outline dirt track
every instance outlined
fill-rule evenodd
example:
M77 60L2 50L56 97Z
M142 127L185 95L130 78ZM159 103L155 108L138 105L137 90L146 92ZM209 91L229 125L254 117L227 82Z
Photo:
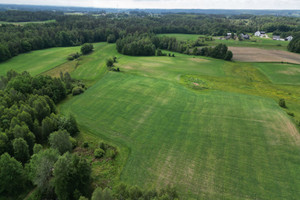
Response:
M229 48L233 53L233 60L239 61L250 62L286 62L300 64L300 54L293 53L285 51L277 50L269 50L256 48L242 47L229 47Z

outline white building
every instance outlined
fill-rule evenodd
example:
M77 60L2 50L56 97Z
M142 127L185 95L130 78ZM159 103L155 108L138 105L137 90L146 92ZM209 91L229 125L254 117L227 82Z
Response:
M257 37L266 37L266 33L263 31L257 31L257 33L256 31L254 35Z
M288 36L286 39L286 41L291 41L293 38L293 36Z

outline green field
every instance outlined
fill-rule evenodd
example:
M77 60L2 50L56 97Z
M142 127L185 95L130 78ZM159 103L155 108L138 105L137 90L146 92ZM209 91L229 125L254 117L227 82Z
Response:
M38 59L31 59L31 64L17 69L22 70L27 69L34 74L43 73L57 76L60 71L70 71L73 78L84 80L90 87L84 94L67 99L58 107L63 114L72 113L76 118L82 132L108 141L116 145L120 150L119 161L123 167L120 172L120 181L145 187L163 187L169 184L176 186L181 198L213 199L297 199L300 195L300 136L292 118L287 115L285 110L279 107L277 102L279 98L286 98L289 111L293 111L299 120L300 89L296 78L292 79L288 73L283 80L277 73L292 66L278 64L229 62L203 57L196 57L175 53L175 57L134 57L117 54L114 44L100 43L94 45L96 50L91 54L81 57L80 61L66 62L55 67L51 66L37 67L46 51L52 52L57 49L52 49L32 52ZM116 66L121 68L121 73L106 71L105 60L112 56L117 56L118 60ZM64 58L80 47L62 48L60 57ZM14 66L24 62L26 53L15 58L20 60ZM0 73L4 74L7 69L0 66Z
M23 22L12 22L0 21L0 25L3 24L7 24L22 25L34 23L49 23L57 21L55 20L47 20L45 21L37 21Z
M210 46L215 46L221 43L228 45L226 46L241 47L252 47L257 48L270 49L287 50L287 47L289 42L285 41L275 41L271 39L255 37L251 37L251 40L247 40L241 41L235 40L229 39L231 40L220 40L221 35L218 37L213 37L214 41L206 41L204 42ZM159 36L163 36L174 37L181 41L185 41L189 40L194 41L198 39L199 37L201 38L206 37L202 35L190 34L159 34Z
M25 53L12 58L6 62L0 63L0 75L4 75L7 71L12 69L18 72L21 72L26 70L30 72L32 75L36 75L51 69L66 62L67 62L67 56L72 53L78 52L80 51L80 47L71 47L65 48L60 47L56 48L53 48Z
M300 66L298 65L286 64L266 63L261 63L256 65L258 66L258 67L273 83L278 84L284 84L299 85L300 83Z

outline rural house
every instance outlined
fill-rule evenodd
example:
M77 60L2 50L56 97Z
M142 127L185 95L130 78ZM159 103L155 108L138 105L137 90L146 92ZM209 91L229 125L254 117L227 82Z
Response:
M258 37L266 37L266 35L265 31L257 31L257 33L256 31L254 35Z
M242 34L244 33L240 34L241 38L244 39L250 39L250 36L247 34Z
M284 40L289 41L291 41L293 38L293 36L289 36Z
M273 35L273 40L280 40L280 36Z

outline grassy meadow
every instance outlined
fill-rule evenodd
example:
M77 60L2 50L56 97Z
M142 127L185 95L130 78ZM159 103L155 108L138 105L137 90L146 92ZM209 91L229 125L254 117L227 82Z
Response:
M108 141L119 147L118 165L121 166L116 174L115 182L121 181L146 188L163 187L169 184L176 186L182 199L192 198L197 199L297 199L300 195L300 135L292 117L288 116L286 111L295 113L295 118L300 119L300 110L299 65L291 65L268 63L252 63L230 62L203 57L196 57L175 53L175 57L134 57L118 54L114 44L96 43L94 52L75 61L66 61L66 57L71 53L78 51L79 47L57 48L31 52L31 62L25 65L27 54L20 55L5 63L0 64L0 74L4 74L12 65L17 71L27 70L34 75L43 74L58 76L60 71L69 71L74 78L84 80L89 87L82 95L66 99L59 107L60 112L66 114L71 113L76 117L84 139L97 138ZM105 60L116 55L121 73L106 71ZM102 174L107 175L107 169L94 166L93 175ZM286 98L288 110L280 108L277 101L281 98ZM47 52L54 58L47 61ZM9 61L15 64L8 65Z
M80 52L80 47L70 47L66 48L60 47L56 47L58 48L53 48L35 51L33 51L16 56L5 62L0 63L0 75L5 75L7 71L11 70L12 69L18 72L27 71L31 73L33 75L37 75L41 73L49 70L62 64L67 62L67 56L72 53L79 52Z
M228 45L226 46L239 47L249 47L267 49L287 50L287 47L289 42L285 41L275 41L270 38L268 40L267 38L253 37L252 36L250 40L238 41L240 40L231 40L233 39L227 40L221 40L220 38L222 36L217 37L213 37L213 41L206 41L204 42L210 46L215 46L221 43ZM183 41L191 40L191 41L199 39L206 37L202 35L190 34L158 34L161 36L176 37L178 40Z

